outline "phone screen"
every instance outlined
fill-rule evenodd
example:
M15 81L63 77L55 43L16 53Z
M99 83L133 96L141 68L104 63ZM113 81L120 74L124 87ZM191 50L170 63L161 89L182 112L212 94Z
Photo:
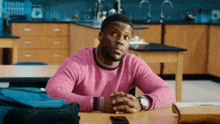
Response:
M129 124L129 123L128 119L124 116L110 116L110 120L111 120L113 124Z

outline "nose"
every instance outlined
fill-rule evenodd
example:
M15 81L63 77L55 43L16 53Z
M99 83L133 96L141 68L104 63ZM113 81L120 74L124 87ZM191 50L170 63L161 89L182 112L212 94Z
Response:
M123 45L124 43L124 39L123 35L119 35L117 38L116 43L121 44Z

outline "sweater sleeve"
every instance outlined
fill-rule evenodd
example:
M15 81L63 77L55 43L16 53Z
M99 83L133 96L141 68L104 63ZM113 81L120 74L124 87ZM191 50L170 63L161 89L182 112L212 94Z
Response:
M153 72L149 66L143 61L141 59L137 61L136 61L135 65L136 65L134 70L135 78L135 83L138 88L145 94L143 95L150 97L152 101L150 108L147 109L150 110L151 110L163 107L167 107L172 105L172 103L176 101L175 98L175 96L171 88L166 84L164 80L163 80Z
M93 109L93 97L91 96L85 96L76 94L72 92L76 84L76 81L79 80L79 75L81 72L78 63L71 63L71 65L67 62L64 61L58 69L58 70L49 80L45 89L45 90L50 97L54 98L58 98L66 100L66 103L76 102L77 103L80 105L80 111L92 111Z

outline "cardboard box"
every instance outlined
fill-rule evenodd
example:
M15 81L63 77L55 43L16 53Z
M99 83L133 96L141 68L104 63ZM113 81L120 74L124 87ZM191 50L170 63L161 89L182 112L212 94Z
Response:
M220 124L220 102L177 102L172 104L172 109L173 113L177 113L179 116L179 124Z

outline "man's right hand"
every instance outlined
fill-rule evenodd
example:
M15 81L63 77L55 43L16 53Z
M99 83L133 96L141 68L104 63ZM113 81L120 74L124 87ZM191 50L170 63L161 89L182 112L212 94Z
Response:
M119 106L126 106L127 109L128 107L127 111L126 110L122 112L129 112L132 113L132 112L136 112L135 110L135 106L138 106L134 104L134 100L135 100L137 99L133 96L129 94L127 94L121 91L117 92L114 93L110 95L112 96L110 96L105 98L104 103L104 112L113 113L114 113L117 111L113 109L114 107ZM124 102L117 103L117 104L113 102L120 101L118 100L122 100ZM134 107L134 111L133 110Z
M104 101L104 112L110 113L114 113L115 111L113 109L113 103L112 105L113 97L111 96L109 96L105 98Z

